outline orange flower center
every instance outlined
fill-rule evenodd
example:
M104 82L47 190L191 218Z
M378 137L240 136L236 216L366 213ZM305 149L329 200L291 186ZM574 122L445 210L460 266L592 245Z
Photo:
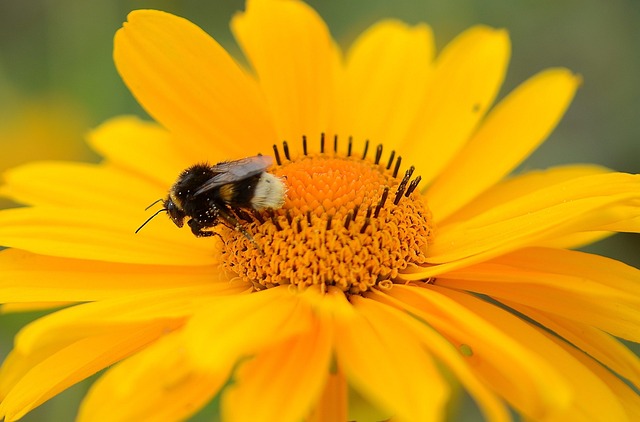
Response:
M382 288L390 288L400 272L411 264L424 264L427 249L432 233L430 212L421 196L415 190L421 178L413 177L413 167L400 174L401 158L392 153L388 160L382 161L382 146L377 147L374 159L366 159L366 149L356 157L351 154L351 140L348 154L339 154L336 147L332 152L306 153L306 139L304 153L291 160L286 143L284 149L286 159L281 160L278 149L274 146L278 164L273 170L274 174L284 178L288 189L286 202L281 209L254 215L254 221L246 224L246 229L254 238L261 251L240 233L229 230L224 231L223 261L227 268L254 285L257 290L287 284L302 289L312 285L336 286L348 294L360 294L375 286Z

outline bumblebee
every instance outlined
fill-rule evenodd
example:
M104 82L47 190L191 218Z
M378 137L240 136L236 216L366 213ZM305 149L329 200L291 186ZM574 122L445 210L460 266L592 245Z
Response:
M265 171L273 164L273 157L259 155L234 161L221 162L212 166L206 163L194 165L184 170L170 189L166 198L155 202L162 202L163 206L137 229L136 233L158 214L164 210L177 227L183 227L185 218L193 234L198 237L204 237L220 234L210 229L221 223L230 228L240 232L255 244L253 237L249 234L239 221L243 214L242 209L251 210L278 209L284 205L286 193L286 185L282 179Z

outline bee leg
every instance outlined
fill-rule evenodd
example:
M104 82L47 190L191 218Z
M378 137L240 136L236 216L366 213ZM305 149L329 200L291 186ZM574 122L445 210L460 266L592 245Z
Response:
M257 243L251 234L247 231L233 214L222 209L218 208L217 211L217 216L227 225L231 228L241 233L259 250L261 254L264 254L263 250Z
M193 234L198 237L208 237L217 235L221 237L220 234L214 231L208 231L202 230L206 227L211 227L211 224L206 225L199 221L195 219L190 219L188 222L189 227L190 227Z

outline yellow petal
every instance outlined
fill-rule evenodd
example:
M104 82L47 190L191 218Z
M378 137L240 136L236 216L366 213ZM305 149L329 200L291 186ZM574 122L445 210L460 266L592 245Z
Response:
M167 328L164 322L152 322L144 325L138 324L122 325L111 331L80 339L57 351L45 350L36 350L33 355L20 356L14 351L4 363L0 376L3 383L0 387L4 398L0 407L0 417L4 416L6 421L18 419L31 410L72 385L135 352L163 334Z
M335 90L335 73L338 66L338 54L325 24L315 11L309 6L296 0L285 1L248 0L245 13L240 13L233 18L231 25L234 35L256 72L262 89L270 108L280 140L298 141L303 134L315 139L322 132L326 132L333 101L332 97ZM263 135L262 139L274 139ZM242 114L250 116L246 111Z
M579 252L553 249L528 248L483 264L451 272L438 278L438 283L451 288L469 290L496 298L525 305L578 322L593 326L617 336L638 342L640 338L640 270L608 258Z
M136 117L130 116L119 116L111 119L103 123L88 134L88 143L97 151L106 158L108 163L127 169L141 176L157 182L164 190L164 195L181 171L198 161L202 161L206 159L202 152L189 154L181 145L181 138L173 137L167 130L154 123L143 121ZM147 192L139 192L139 196L147 196Z
M259 353L256 357L243 364L234 376L234 382L223 394L221 406L223 420L234 421L266 421L295 422L303 420L310 412L328 378L332 351L332 338L330 326L315 324L311 329ZM246 405L252 403L251 407Z
M564 342L536 327L528 324L516 316L509 313L492 304L480 300L470 295L447 289L439 289L442 291L447 290L445 294L453 298L468 309L484 318L493 325L498 326L513 339L528 348L533 354L543 358L548 363L553 365L554 369L561 372L565 382L569 383L571 394L571 399L566 406L547 409L548 418L531 415L526 415L535 420L565 421L569 420L620 421L627 420L620 402L614 393L598 374L570 353ZM548 390L549 394L559 394L552 387ZM593 366L597 365L594 361Z
M591 165L563 165L544 170L534 170L507 179L492 187L456 213L445 219L435 217L439 225L444 225L467 220L477 215L488 211L504 203L511 202L522 196L540 190L581 177L607 173L611 171L601 166ZM429 194L425 194L427 200L429 200Z
M640 399L638 394L598 363L570 345L554 336L545 332L543 335L558 346L562 353L554 353L548 356L571 377L574 397L570 407L548 419L552 422L563 422L569 420L584 420L608 422L613 421L636 421L640 415Z
M616 232L606 231L588 231L586 232L578 232L569 234L540 242L538 246L566 249L577 249L611 236Z
M121 264L117 263L53 257L35 254L15 249L0 251L0 266L3 276L0 280L0 302L42 302L65 301L93 301L156 290L209 284L221 280L220 271L213 266L182 266Z
M426 92L426 87L433 65L434 43L431 29L423 24L412 27L396 20L388 20L376 24L361 35L351 48L347 57L345 72L340 84L335 114L336 133L345 136L352 136L357 141L371 140L374 144L381 143L392 150L405 141L410 125L415 119Z
M336 321L336 353L338 364L344 371L350 384L372 403L397 416L400 420L417 421L438 421L442 419L449 393L449 389L431 358L414 337L412 332L403 325L388 320L386 314L372 300L357 297L352 297L354 306L359 315L355 321L346 324L342 321Z
M184 342L181 331L176 331L165 336L145 349L108 370L92 387L82 404L77 421L107 421L112 422L123 421L174 421L186 419L208 402L226 382L231 372L231 366L216 374L199 371L193 367L184 350Z
M0 214L0 246L14 247L38 254L72 258L128 263L168 265L216 265L216 255L211 251L216 249L217 241L193 237L188 229L180 230L167 218L156 218L153 222L153 227L148 227L139 234L133 233L148 216L142 208L137 217L127 214L118 215L108 211L98 210L86 210L71 208L34 207L3 210Z
M245 284L221 283L212 283L212 285L177 289L170 289L83 304L61 310L41 318L29 324L15 337L15 348L23 353L32 353L48 349L59 349L83 337L88 333L95 335L110 331L115 327L135 322L146 324L153 322L163 322L167 329L182 325L185 320L196 312L214 302L217 297L226 295L237 294L246 289Z
M346 323L357 316L357 314L343 291L334 286L330 286L326 287L326 291L318 285L312 285L307 288L299 296L306 306L310 306L315 314L327 321L331 321L335 319L340 319Z
M155 198L166 195L166 189L122 170L110 166L81 163L47 162L34 162L14 168L4 173L6 184L1 191L17 202L30 205L58 206L85 209L89 208L109 210L115 215L127 213L132 209L143 209Z
M405 143L401 149L406 157L410 157L410 164L415 165L425 184L432 180L464 145L480 120L493 102L504 79L510 54L510 44L506 31L477 26L466 31L450 43L437 58L433 76L430 80L422 107Z
M246 356L250 356L263 350L307 329L310 323L310 313L307 307L303 310L297 297L288 291L287 286L282 286L247 295L237 295L211 300L207 307L190 319L185 331L186 346L194 361L201 368L217 371L221 365L231 364Z
M573 321L544 312L539 311L531 307L509 302L504 302L510 307L537 322L555 333L609 368L636 386L640 386L640 358L614 337L598 329L582 323Z
M418 316L448 338L458 347L467 346L471 351L471 355L467 357L467 365L497 393L507 400L520 411L536 420L540 420L546 415L568 406L571 398L569 382L563 375L562 368L555 367L551 360L545 358L544 350L550 346L542 340L536 330L493 306L476 304L477 300L463 294L434 286L423 288L396 285L388 294L401 301L411 313ZM493 313L503 313L505 319L504 324L498 319L488 317ZM542 352L533 352L531 346L534 342Z
M314 410L307 420L309 422L330 422L346 420L355 420L349 416L347 410L351 408L348 398L348 392L347 383L344 375L338 367L334 373L330 373L319 400L317 402Z
M599 228L603 230L609 230L617 232L640 233L640 216L636 216L640 211L640 205L634 204L633 208L630 209L630 214L635 217L626 219L605 225Z
M622 209L616 207L628 205L631 201L640 199L640 176L618 173L604 174L577 178L529 193L524 193L512 201L498 205L465 221L444 225L440 227L429 250L428 263L444 263L472 257L493 256L527 245L534 245L545 240L575 232L596 229L600 226L629 218L635 209Z
M551 69L542 72L531 78L517 88L493 109L462 151L455 157L447 168L427 191L430 209L439 220L443 220L452 213L482 192L500 180L536 149L548 136L560 120L569 105L580 82L580 78L565 69Z
M604 395L601 400L599 391L592 387L590 382L578 383L578 389L582 397L575 401L575 409L569 409L565 415L558 415L557 421L567 420L578 415L584 415L584 419L608 421L618 417L622 420L637 421L640 417L640 396L622 380L595 361L566 343L553 337L548 336L583 365L608 387L608 391L604 389ZM602 408L599 419L594 418L593 404ZM621 406L628 417L626 419L620 411Z
M220 161L225 158L247 156L247 150L252 150L266 140L270 142L276 140L269 116L253 80L249 78L224 49L198 27L185 19L162 12L150 10L140 10L129 13L128 20L115 36L114 55L116 66L121 76L140 104L160 123L179 139L182 147L191 150L189 154L199 154L202 160Z
M379 311L387 314L386 318L391 324L394 319L396 325L402 325L412 330L415 338L420 340L423 346L442 362L443 362L476 401L487 421L510 421L509 412L503 403L468 366L462 354L444 337L430 326L422 323L411 315L411 307L406 305L401 301L382 293L375 292L368 297L381 303ZM396 312L395 307L408 311L409 313Z

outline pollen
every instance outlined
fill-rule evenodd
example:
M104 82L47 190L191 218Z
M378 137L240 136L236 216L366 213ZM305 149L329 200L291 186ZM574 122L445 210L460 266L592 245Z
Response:
M345 154L338 153L336 137L333 152L324 152L324 137L322 137L320 153L307 153L306 137L303 141L303 152L292 160L286 142L283 147L285 157L281 159L279 149L273 146L278 165L272 168L273 174L283 178L287 186L287 198L282 208L245 216L245 227L253 237L260 250L240 233L225 229L223 236L223 261L225 266L259 290L281 285L290 285L300 290L316 284L325 289L329 286L336 286L347 294L360 294L374 287L385 289L392 287L400 272L412 264L423 264L432 234L432 217L424 200L416 189L420 181L412 166L401 172L402 159L393 152L383 162L382 146L378 146L373 157L367 159L368 141L360 154L352 155L352 140Z

